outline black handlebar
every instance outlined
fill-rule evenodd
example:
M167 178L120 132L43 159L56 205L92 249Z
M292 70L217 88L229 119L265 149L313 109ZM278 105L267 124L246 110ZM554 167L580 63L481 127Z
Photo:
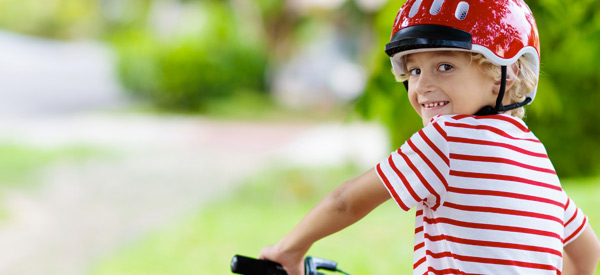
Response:
M240 255L235 255L231 262L231 271L236 274L255 275L287 275L287 273L279 263L266 260L261 260ZM335 271L349 275L349 274L337 268L337 264L336 262L320 258L307 256L304 261L305 271L305 275L324 275L316 270L323 270Z
M287 275L286 271L283 268L279 263L274 262L266 260L261 260L239 255L235 255L231 262L231 271L236 274L255 275Z

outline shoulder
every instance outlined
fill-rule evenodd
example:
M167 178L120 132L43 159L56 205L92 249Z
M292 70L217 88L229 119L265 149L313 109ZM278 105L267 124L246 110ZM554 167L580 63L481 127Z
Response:
M509 115L500 114L498 115L481 116L465 115L439 115L434 117L426 127L439 127L445 130L451 129L456 130L478 129L491 128L501 129L508 132L527 134L531 132L523 120Z

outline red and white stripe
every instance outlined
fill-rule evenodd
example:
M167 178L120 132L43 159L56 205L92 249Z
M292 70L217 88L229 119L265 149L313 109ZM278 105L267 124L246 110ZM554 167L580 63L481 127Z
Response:
M586 218L564 192L543 145L529 130L521 120L507 115L477 117L462 115L437 117L376 167L379 176L398 205L406 211L416 206L414 261L414 274L560 274L562 267L562 250L564 245L578 236L587 223Z

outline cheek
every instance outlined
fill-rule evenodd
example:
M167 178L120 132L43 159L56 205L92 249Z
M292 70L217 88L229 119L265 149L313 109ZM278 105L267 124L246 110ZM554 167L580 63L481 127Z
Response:
M421 113L421 105L418 103L416 94L415 93L411 93L409 92L408 96L409 102L410 100L411 105L416 112L420 115Z

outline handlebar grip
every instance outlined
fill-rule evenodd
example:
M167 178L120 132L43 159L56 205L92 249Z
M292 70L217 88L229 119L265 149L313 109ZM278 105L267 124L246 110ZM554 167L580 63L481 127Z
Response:
M337 262L321 258L314 257L310 257L317 269L323 269L331 271L337 271Z
M318 271L316 270L323 269L331 271L338 271L337 267L337 263L333 261L315 257L310 257L310 256L305 258L304 264L305 268L305 274L308 275L317 275L322 274L317 272Z
M231 271L236 274L255 275L287 275L286 271L285 271L281 265L275 262L270 261L266 260L261 260L240 255L235 255L231 262Z

